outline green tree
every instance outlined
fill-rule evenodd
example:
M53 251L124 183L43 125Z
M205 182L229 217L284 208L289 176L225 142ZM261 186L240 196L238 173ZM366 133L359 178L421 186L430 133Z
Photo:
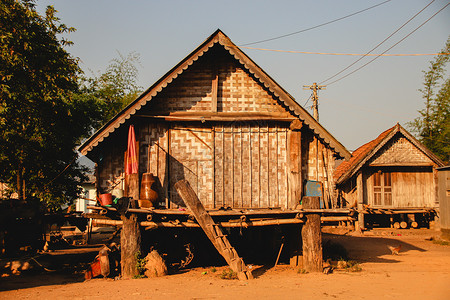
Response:
M140 63L140 54L132 52L125 56L118 52L119 57L111 60L104 74L102 74L94 78L85 79L83 86L86 94L97 98L102 105L103 122L107 122L124 108L138 96L142 89L137 83L138 77L138 69L137 67Z
M411 130L415 132L421 142L442 159L448 162L450 159L450 79L447 72L446 65L450 58L450 36L441 52L446 54L437 56L431 61L428 71L424 71L424 77L423 88L419 90L425 100L425 108L419 111L420 116L408 124Z
M59 207L63 203L73 200L79 192L78 183L85 179L84 174L85 169L76 162L76 145L99 125L101 112L97 98L81 93L78 87L80 70L77 61L63 48L72 43L59 36L75 30L60 23L52 6L48 6L44 17L38 14L33 0L2 0L0 5L0 182L6 183L18 193L20 200L33 196L45 202L51 207Z

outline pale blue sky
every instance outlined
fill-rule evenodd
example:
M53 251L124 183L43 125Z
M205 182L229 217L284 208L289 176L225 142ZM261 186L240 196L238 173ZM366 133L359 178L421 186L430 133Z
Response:
M62 22L78 30L67 37L76 44L68 48L69 52L81 59L81 66L86 73L104 71L110 60L118 56L117 51L124 54L134 51L141 54L139 83L145 90L193 50L219 27L235 44L239 45L294 32L339 18L382 2L384 0L368 1L355 0L277 1L195 1L173 1L63 0L37 0L38 10L42 12L47 5L54 5ZM428 68L432 56L381 57L356 73L340 81L328 86L326 90L320 92L320 123L351 151L398 122L402 125L418 116L417 110L423 108L423 100L418 90L421 86L423 77L422 71ZM272 49L319 52L365 53L388 36L431 1L407 0L393 0L387 3L357 15L329 25L288 37L251 46ZM323 81L358 58L350 56L332 56L280 53L242 49L248 55L286 90L303 106L311 92L301 86ZM387 53L435 53L442 49L450 32L450 5L403 42ZM436 0L427 9L373 53L381 53L412 31L450 1ZM371 59L366 57L357 67Z

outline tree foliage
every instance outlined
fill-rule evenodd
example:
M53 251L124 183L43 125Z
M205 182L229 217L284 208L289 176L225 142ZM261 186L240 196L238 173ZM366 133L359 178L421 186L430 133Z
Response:
M96 98L101 103L102 109L103 122L107 122L112 118L136 98L141 91L142 88L137 84L138 74L138 70L137 65L140 64L140 54L132 52L125 56L118 52L119 57L111 60L104 73L94 78L85 79L83 85L85 94Z
M76 145L100 124L101 112L98 99L82 93L78 87L80 70L77 61L63 48L71 43L59 36L75 30L60 23L54 8L49 5L44 16L38 15L33 0L2 0L0 4L0 171L0 182L6 183L19 194L19 198L24 199L32 196L38 198L54 207L59 207L61 203L67 202L75 198L79 192L78 183L84 179L84 169L74 160L77 156Z
M418 135L420 141L438 156L445 161L450 161L450 79L446 67L447 63L450 59L450 35L441 53L447 53L447 55L441 55L437 56L431 61L428 71L424 71L424 77L423 88L419 90L425 100L425 108L419 111L420 116L413 121L409 123L410 129Z

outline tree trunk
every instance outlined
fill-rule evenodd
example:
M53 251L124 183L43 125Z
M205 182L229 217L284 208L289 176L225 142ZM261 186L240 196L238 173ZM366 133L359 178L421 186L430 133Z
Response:
M323 260L322 249L321 221L320 214L308 214L306 222L302 228L303 254L303 267L306 271L311 272L322 272L322 264ZM319 197L303 197L302 204L303 202L303 208L307 209L316 209L320 208L320 201Z
M20 200L24 200L23 193L22 195L23 190L22 183L23 183L22 176L22 166L19 162L16 176L17 180L17 189L18 199Z

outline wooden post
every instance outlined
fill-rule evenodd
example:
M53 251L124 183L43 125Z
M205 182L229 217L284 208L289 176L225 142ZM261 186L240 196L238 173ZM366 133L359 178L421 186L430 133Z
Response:
M288 133L288 148L289 162L288 166L289 170L288 174L289 180L289 200L288 207L294 210L299 203L302 195L302 174L301 141L302 137L301 134L301 130L303 125L300 120L297 119L290 123L290 130Z
M357 195L357 204L358 216L358 220L355 225L357 225L355 227L356 231L360 231L365 230L365 223L363 210L364 198L364 189L362 172L360 171L357 175L357 181L356 179L357 187L357 191L356 189Z
M306 222L303 226L302 230L303 252L303 267L306 271L311 272L322 272L323 268L322 265L323 261L322 246L321 223L321 218L320 214L308 214ZM308 197L306 196L302 198L303 208L308 209L320 209L320 197Z
M175 188L186 205L190 210L205 233L218 251L224 258L232 270L237 273L238 278L242 280L253 279L252 272L248 270L243 260L238 255L236 251L229 242L226 236L214 221L206 210L187 180L180 180L175 184Z
M127 213L120 216L123 223L120 241L121 241L121 263L122 279L129 279L139 274L137 267L137 253L140 251L141 239L140 229L136 213ZM127 194L125 195L134 199L139 199L139 174L126 174Z

